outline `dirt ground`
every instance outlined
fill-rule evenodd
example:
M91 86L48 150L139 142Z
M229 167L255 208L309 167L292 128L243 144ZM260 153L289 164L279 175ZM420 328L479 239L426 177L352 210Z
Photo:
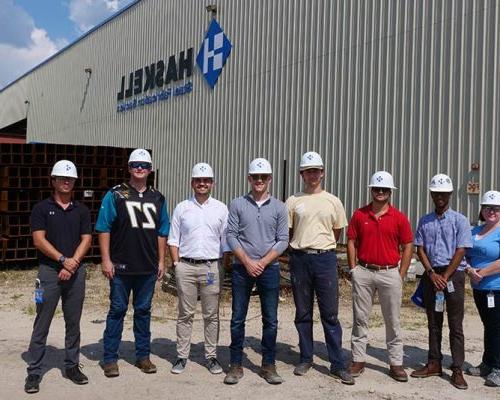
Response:
M32 294L36 270L0 271L0 399L20 399L30 397L45 399L163 399L167 398L198 399L274 399L293 398L310 400L327 398L380 399L500 399L500 390L486 387L482 378L466 377L470 388L466 391L459 391L449 384L451 358L446 328L443 340L445 375L422 380L410 379L408 383L397 383L387 375L387 356L385 348L385 330L379 307L375 305L371 323L371 333L366 372L351 386L342 385L328 375L328 362L321 323L316 312L314 327L315 343L314 368L304 377L293 376L293 366L298 360L298 337L293 323L294 309L290 293L283 291L279 311L279 324L277 354L277 367L284 380L283 385L273 386L268 384L257 375L260 358L261 319L258 298L253 298L247 321L244 367L245 377L236 386L227 386L222 383L224 375L211 375L204 366L202 324L199 311L195 320L190 360L184 373L180 375L173 375L168 371L175 360L175 332L176 298L157 287L154 300L152 324L152 360L158 367L158 374L146 375L134 367L134 350L131 315L127 314L120 355L120 377L112 379L104 378L99 362L102 356L102 336L108 303L108 285L95 267L88 267L87 296L82 321L81 362L90 381L88 385L78 386L62 377L64 353L64 323L60 309L56 313L48 339L44 373L40 393L28 396L23 390L26 364L25 359L34 317ZM427 360L427 331L425 314L405 300L402 314L405 348L405 364L408 374ZM464 325L466 340L466 366L480 362L482 349L482 326L469 293L466 306L467 312ZM346 357L350 356L350 334L352 323L349 282L341 281L340 318L343 329L343 345ZM220 311L221 323L219 359L225 368L228 364L230 335L229 324L231 313L230 297L227 292L223 297ZM406 300L413 291L415 283L410 281L405 288Z

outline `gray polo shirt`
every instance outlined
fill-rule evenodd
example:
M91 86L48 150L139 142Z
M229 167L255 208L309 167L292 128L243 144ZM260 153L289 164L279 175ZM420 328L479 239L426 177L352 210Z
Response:
M279 255L285 251L288 245L288 217L286 208L284 203L271 196L259 207L250 194L234 199L230 204L227 231L227 243L232 252L241 247L249 257L254 260L262 258L273 248Z

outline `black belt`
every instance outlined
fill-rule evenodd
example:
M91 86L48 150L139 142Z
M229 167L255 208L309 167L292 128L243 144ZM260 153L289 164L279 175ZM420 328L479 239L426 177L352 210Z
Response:
M294 249L293 251L302 253L307 254L321 254L334 251L334 249L325 250L317 249L303 249L297 250L299 249Z
M185 257L181 257L181 260L193 264L202 264L214 262L221 260L219 258L213 259L194 259Z
M398 267L398 265L381 265L371 264L362 262L358 262L361 266L370 270L380 271L385 270L393 269Z

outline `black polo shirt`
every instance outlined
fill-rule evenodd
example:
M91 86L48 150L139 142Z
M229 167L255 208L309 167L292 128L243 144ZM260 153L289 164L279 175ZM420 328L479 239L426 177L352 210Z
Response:
M72 257L81 241L81 235L86 234L91 234L91 219L88 207L83 204L76 201L71 202L65 210L51 197L41 201L34 206L31 215L31 226L32 232L41 230L46 232L45 238L59 251L66 257ZM38 256L40 263L52 266L56 268L60 267L59 263L51 259L38 250Z

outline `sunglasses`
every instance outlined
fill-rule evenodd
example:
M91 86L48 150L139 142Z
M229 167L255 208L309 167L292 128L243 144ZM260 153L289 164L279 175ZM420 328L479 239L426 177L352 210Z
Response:
M257 181L259 180L266 181L272 176L268 174L253 174L251 175L250 175L253 181Z
M76 180L75 178L69 177L65 177L56 176L52 177L57 181L62 182L68 181L71 182L75 182Z
M147 162L131 162L130 164L129 162L129 167L133 169L137 169L142 168L140 169L148 170L152 168L152 164Z
M489 212L493 212L495 213L500 212L500 206L483 206L484 211Z
M204 184L209 184L213 183L213 179L211 178L192 178L194 183L197 184L203 183Z
M391 189L390 188L380 187L372 187L372 192L376 192L377 194L377 192L390 193L391 191Z

